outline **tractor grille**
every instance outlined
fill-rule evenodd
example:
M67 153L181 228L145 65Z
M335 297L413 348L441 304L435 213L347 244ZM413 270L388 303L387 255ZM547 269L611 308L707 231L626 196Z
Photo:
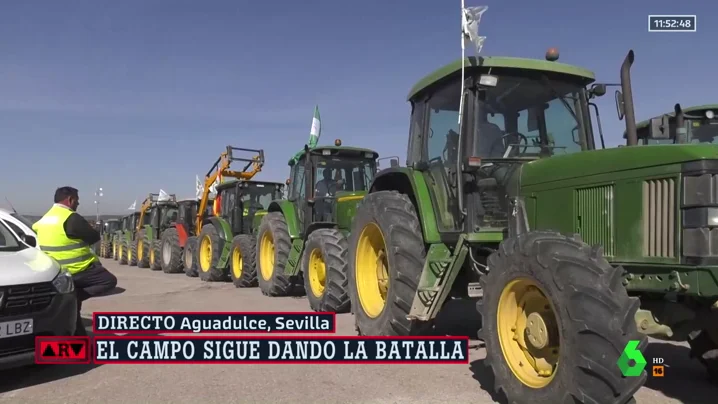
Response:
M647 257L654 257L671 258L675 257L675 222L676 194L675 179L670 178L647 180L643 182L642 210L643 214L643 255Z
M10 316L30 314L43 310L49 306L56 292L51 282L40 283L23 285L19 285L2 288L5 297L2 305L1 312L3 316Z
M577 211L577 231L585 242L590 245L601 245L605 256L612 257L615 253L614 230L613 222L614 218L614 185L605 185L576 190Z

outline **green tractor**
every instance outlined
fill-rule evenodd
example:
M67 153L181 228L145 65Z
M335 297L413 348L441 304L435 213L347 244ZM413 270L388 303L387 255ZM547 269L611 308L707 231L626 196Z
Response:
M220 201L219 214L207 219L207 223L203 226L200 239L198 274L202 281L225 281L228 275L236 287L240 288L257 286L257 274L255 254L256 244L256 232L270 202L282 198L284 184L271 182L232 180L216 186L217 197ZM222 246L222 248L211 248L214 246Z
M175 194L168 194L162 195L162 192L157 194L150 193L143 203L140 210L140 214L138 222L143 224L137 228L136 241L134 245L134 249L137 257L137 266L141 268L149 268L156 271L162 269L160 237L165 230L172 228L177 219L178 213L178 204Z
M357 205L361 201L374 177L378 155L374 150L343 146L338 139L333 146L320 146L312 148L307 147L290 160L290 188L288 200L273 201L268 208L268 212L262 219L257 236L257 257L259 269L259 285L263 294L270 296L284 296L305 290L312 310L342 313L350 310L350 303L347 287L347 265L348 253L347 238Z
M478 337L485 342L486 364L495 377L495 387L513 403L628 403L648 377L640 362L633 367L633 377L624 377L621 371L631 364L621 353L629 344L644 350L648 337L690 342L693 353L714 373L718 367L718 249L712 237L718 234L718 147L711 145L658 145L632 148L638 143L630 80L634 51L629 52L621 68L621 88L615 95L626 124L627 147L597 150L592 129L591 99L605 94L606 84L595 85L592 71L558 62L555 49L543 60L487 56L463 58L424 77L408 94L412 109L407 166L380 171L356 211L349 242L349 287L357 329L361 335L411 335L431 332L432 321L448 300L456 298L474 298L483 323Z
M120 228L120 220L116 219L109 219L104 222L101 228L100 253L100 257L105 258L111 258L114 256L113 247L114 244L113 241L115 234Z
M136 255L132 254L133 249L132 247L135 243L135 231L140 216L140 212L134 212L121 219L121 229L115 238L117 247L118 261L119 265L136 265Z
M639 143L645 145L658 144L713 143L718 136L718 105L705 105L683 108L679 104L675 104L673 112L641 122L637 124L637 134Z

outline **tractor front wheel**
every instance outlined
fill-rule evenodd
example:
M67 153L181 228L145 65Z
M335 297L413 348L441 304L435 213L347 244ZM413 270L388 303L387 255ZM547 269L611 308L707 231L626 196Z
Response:
M112 256L113 260L118 260L119 255L118 252L118 241L116 240L115 239L112 243Z
M347 313L350 309L350 300L348 292L348 246L347 241L343 234L337 229L318 229L310 234L306 243L302 259L302 270L306 294L312 310L319 312Z
M288 276L284 274L291 246L291 242L285 218L281 212L270 212L262 218L258 231L256 254L259 266L258 282L262 293L269 296L287 296L292 294L294 285Z
M644 370L630 377L622 377L616 366L624 348L632 340L637 341L637 349L644 349L648 339L637 331L634 316L639 306L638 298L629 297L622 283L622 269L612 267L603 256L600 247L591 247L576 238L570 238L554 232L537 231L504 240L488 260L489 274L480 278L484 295L477 307L482 316L482 328L478 335L485 343L486 358L485 363L494 375L496 393L503 392L508 402L550 404L565 402L619 404L632 402L634 393L642 386L647 377Z
M254 287L258 285L256 263L256 239L250 235L238 235L233 238L230 254L230 276L235 287L239 288Z
M203 281L210 282L222 281L226 279L226 275L224 269L218 267L223 248L223 242L220 238L216 228L210 224L206 224L202 229L199 237L198 262L199 262L198 271L199 278Z
M152 245L147 235L145 230L141 230L137 236L137 266L140 268L149 268L149 263L150 253Z
M407 319L418 286L426 255L420 222L415 209L409 197L394 191L380 191L366 196L358 206L350 235L349 284L352 308L355 315L356 328L360 335L375 336L402 336L424 334L429 331L430 323Z
M128 261L127 260L128 256L127 255L127 250L125 241L124 240L122 241L118 241L117 251L118 255L118 261L119 265L127 265Z
M161 242L161 262L162 270L166 273L177 273L182 272L183 268L182 263L182 248L180 247L178 231L174 228L168 228L162 233Z
M184 273L189 277L197 277L198 275L196 254L197 246L197 237L193 236L187 238L183 252L183 261Z
M161 262L161 253L160 249L161 241L159 240L153 240L151 246L149 257L149 268L154 271L158 271L162 269Z

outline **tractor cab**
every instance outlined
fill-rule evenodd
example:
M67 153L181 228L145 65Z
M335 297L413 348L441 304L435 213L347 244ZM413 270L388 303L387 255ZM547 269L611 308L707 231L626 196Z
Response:
M337 224L339 228L348 231L356 204L361 200L375 177L378 152L368 149L343 146L338 138L333 146L321 146L313 148L306 147L288 162L291 167L290 176L291 187L288 198L295 206L301 231L307 234L311 232L312 228L321 227L331 223Z
M224 182L216 187L221 206L220 207L221 216L228 221L233 234L252 234L256 229L257 222L254 217L260 218L261 212L265 212L272 200L281 199L284 191L284 184L272 182L252 181L235 180Z
M412 106L411 127L407 164L420 172L431 187L435 215L440 230L448 235L464 231L490 233L489 237L500 235L508 225L509 200L516 188L513 181L522 164L547 157L568 155L595 148L588 100L604 93L606 88L601 85L587 88L594 80L594 74L589 70L557 62L558 52L551 48L545 60L505 57L470 57L450 64L428 75L410 91L408 99ZM462 65L465 70L462 84Z
M676 104L674 111L642 122L637 123L637 135L639 143L643 145L684 143L705 144L718 144L718 104L696 106L683 109L680 105Z
M116 232L118 230L120 230L121 223L120 220L116 219L109 219L104 222L102 229L102 233L105 234L112 234Z

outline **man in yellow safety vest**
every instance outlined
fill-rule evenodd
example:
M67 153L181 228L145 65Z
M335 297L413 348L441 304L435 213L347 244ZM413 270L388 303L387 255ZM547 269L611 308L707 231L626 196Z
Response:
M117 284L117 278L103 266L91 246L99 241L101 237L98 231L93 228L91 224L76 212L79 205L79 193L77 189L67 186L56 189L54 199L54 204L46 214L32 226L37 235L37 242L42 251L57 261L61 267L72 275L78 300L77 335L86 335L80 312L82 301L103 294L114 289Z

